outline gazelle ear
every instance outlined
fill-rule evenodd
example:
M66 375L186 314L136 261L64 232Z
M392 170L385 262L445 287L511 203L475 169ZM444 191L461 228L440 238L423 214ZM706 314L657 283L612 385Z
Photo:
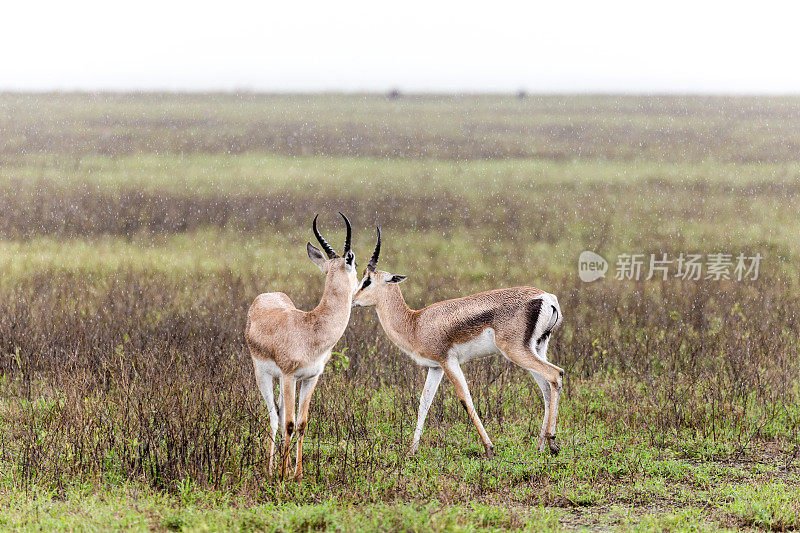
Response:
M309 242L307 245L307 251L309 259L324 272L324 267L326 260L322 253L319 249L315 247Z
M392 276L385 278L386 283L399 283L407 279L407 276L403 275L390 275Z

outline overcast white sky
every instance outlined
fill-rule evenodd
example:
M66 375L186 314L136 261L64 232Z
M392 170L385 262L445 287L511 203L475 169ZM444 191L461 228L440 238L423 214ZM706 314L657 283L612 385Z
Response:
M800 93L800 8L788 2L736 2L670 1L515 2L357 1L250 3L237 0L210 3L175 1L72 1L46 2L5 0L0 9L0 90L136 90L383 91L395 87L405 91L480 91L671 92Z

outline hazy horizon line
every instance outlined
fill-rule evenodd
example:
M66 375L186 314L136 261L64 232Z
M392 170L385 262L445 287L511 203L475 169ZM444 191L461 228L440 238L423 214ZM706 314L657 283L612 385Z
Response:
M793 92L699 90L676 91L668 90L653 91L635 90L529 90L522 88L504 91L490 90L404 90L400 88L392 87L382 90L316 89L312 90L298 89L287 90L277 89L214 89L208 88L200 89L184 88L180 89L158 88L142 88L118 89L100 88L96 89L80 88L75 89L31 88L21 89L0 87L0 95L55 95L60 94L83 95L222 95L237 96L392 96L396 90L396 98L434 96L449 97L494 96L532 97L551 96L596 96L683 97L692 96L715 97L767 97L771 98L800 97L800 90Z

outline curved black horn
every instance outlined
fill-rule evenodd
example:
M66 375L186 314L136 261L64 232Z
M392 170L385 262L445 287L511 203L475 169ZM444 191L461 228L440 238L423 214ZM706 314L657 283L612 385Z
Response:
M381 230L380 226L376 227L377 231L377 241L375 249L368 263L367 268L373 271L375 270L378 262L380 252L381 240Z
M343 255L350 251L351 245L351 225L348 219L343 213L339 212L339 213L343 218L345 222L346 226L346 237L345 241Z
M318 216L318 213L314 218L312 226L313 227L313 231L316 237L323 249L327 253L329 260L337 256L337 255L330 245L328 244L319 232L316 225Z

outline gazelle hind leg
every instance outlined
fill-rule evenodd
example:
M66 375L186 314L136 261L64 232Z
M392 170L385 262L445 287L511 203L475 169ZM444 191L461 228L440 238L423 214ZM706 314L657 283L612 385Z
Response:
M533 377L542 393L543 398L544 412L541 429L539 436L538 449L541 453L547 449L547 438L550 422L550 410L551 396L550 383L539 373L529 369L527 369Z
M290 451L291 437L295 428L295 418L294 414L295 406L295 397L296 381L293 375L284 375L281 384L282 392L281 396L283 408L281 455L282 459L281 470L281 478L285 478L289 469L291 460Z
M408 452L409 456L415 454L418 448L421 435L428 412L436 393L444 372L441 367L430 367L428 371L425 384L420 399L417 423L412 442Z
M555 455L559 454L560 448L555 439L556 426L560 396L562 386L561 377L559 380L557 387L551 384L551 390L553 391L550 409L549 418L550 422L547 434L547 439L551 452Z
M297 442L294 481L300 481L303 477L303 468L302 457L304 436L307 428L308 414L312 395L318 381L318 375L309 379L303 380L301 384L298 401L299 401L299 410L297 420Z
M549 407L549 425L547 433L551 436L552 440L550 442L551 450L554 445L558 451L558 447L555 441L555 435L561 388L562 384L559 380L558 387L558 394L555 395ZM536 352L540 359L547 361L547 348L548 350L550 336L549 335L536 345ZM563 370L559 368L560 372L560 376L563 376Z
M254 360L254 364L257 384L264 400L268 408L270 423L270 438L269 447L268 474L271 478L273 472L276 438L279 420L279 416L274 397L273 383L274 381L273 376L267 372L260 365L260 361Z
M491 458L494 454L493 444L490 439L480 419L474 406L468 386L458 360L454 358L450 358L446 362L443 368L444 372L453 384L456 393L476 428L480 436L485 448L487 456Z
M563 369L539 357L537 353L526 346L511 342L503 342L498 340L497 346L512 362L542 376L549 386L549 402L547 416L542 426L547 428L543 436L547 440L551 453L556 455L560 450L555 440L556 421L559 397L562 385ZM540 386L544 395L548 395L546 390Z

